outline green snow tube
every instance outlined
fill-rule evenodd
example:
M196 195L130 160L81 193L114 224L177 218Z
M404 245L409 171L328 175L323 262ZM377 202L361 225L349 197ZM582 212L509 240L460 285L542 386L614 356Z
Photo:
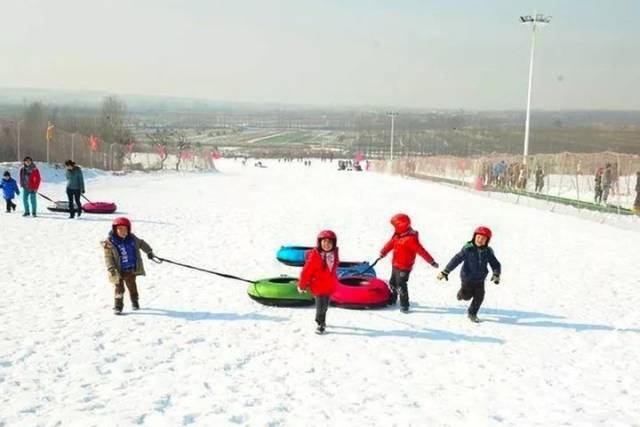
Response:
M298 279L294 277L284 277L269 278L256 281L256 283L249 285L247 292L252 299L264 305L289 307L298 306L308 306L314 304L314 298L309 292L299 293L297 289L298 283Z

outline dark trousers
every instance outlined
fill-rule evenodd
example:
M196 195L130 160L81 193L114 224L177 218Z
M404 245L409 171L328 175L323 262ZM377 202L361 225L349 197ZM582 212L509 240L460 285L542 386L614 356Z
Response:
M468 309L468 314L476 316L484 299L485 293L485 285L483 281L478 283L462 283L457 295L458 300L464 300L466 301L471 300L471 303Z
M122 309L123 305L123 301L125 290L125 285L129 292L130 298L132 302L138 302L138 294L136 282L136 277L134 273L130 272L126 272L121 274L121 278L119 282L115 286L115 304L116 308Z
M10 212L11 210L15 210L15 209L17 206L13 203L11 199L5 199L6 203L6 212Z
M78 190L66 189L69 205L70 213L70 217L74 217L76 211L79 217L82 211L81 203L80 198L81 192L82 191ZM77 209L74 209L74 200L77 207Z
M394 267L392 271L391 277L389 283L391 290L390 304L395 304L399 296L400 299L400 303L403 308L409 308L408 282L411 271L398 269Z
M316 321L318 325L326 325L326 314L329 306L330 296L315 296L316 310Z

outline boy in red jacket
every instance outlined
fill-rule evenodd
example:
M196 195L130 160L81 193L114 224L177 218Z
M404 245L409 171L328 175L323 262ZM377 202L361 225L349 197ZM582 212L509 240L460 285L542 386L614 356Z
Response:
M36 197L41 181L41 177L38 169L30 156L24 157L23 166L19 171L20 180L20 184L23 188L23 198L24 212L23 216L26 217L31 214L33 217L37 217L37 206ZM30 212L29 201L31 205L31 210Z
M409 299L407 283L415 261L416 255L420 255L425 261L435 268L439 266L421 244L418 236L418 232L411 228L411 222L408 215L401 213L393 216L390 221L394 228L395 232L391 239L385 245L380 252L380 257L383 258L393 249L392 270L391 278L389 282L392 292L390 300L390 305L395 305L399 294L401 307L401 311L406 314L409 310Z
M316 248L309 251L306 255L306 260L300 276L299 287L302 292L308 288L315 297L316 305L316 318L317 328L316 333L323 334L326 326L326 314L328 309L330 296L335 289L337 282L337 270L339 262L336 234L330 230L324 230L318 234Z

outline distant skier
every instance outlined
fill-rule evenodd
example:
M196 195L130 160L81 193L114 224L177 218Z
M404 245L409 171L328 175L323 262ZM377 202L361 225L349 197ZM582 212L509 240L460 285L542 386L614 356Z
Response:
M596 173L594 179L594 195L595 193L594 199L595 203L601 203L602 201L603 190L602 183L603 168L599 167L596 171Z
M70 212L69 218L74 218L76 211L77 206L77 216L80 217L82 212L82 207L80 199L81 194L85 194L85 188L82 170L80 168L73 160L66 160L65 165L67 170L66 172L67 186L66 191L68 199ZM75 199L75 205L73 204Z
M31 215L36 218L37 214L37 206L36 195L41 182L40 172L34 163L31 157L28 156L23 159L23 166L20 170L20 185L23 189L23 194L24 217ZM30 210L29 201L31 205L31 209Z
M606 205L608 198L609 194L612 188L613 180L613 174L612 167L611 163L607 163L602 179L602 199Z
M539 165L538 165L535 172L535 192L537 193L541 192L544 186L544 172L541 166Z
M141 254L141 250L145 252L150 260L154 258L153 249L143 240L131 233L131 223L126 217L117 217L112 224L112 228L106 240L102 241L105 262L111 283L115 285L115 301L113 310L115 315L121 315L123 308L125 285L129 291L133 311L139 309L139 296L135 277L146 275Z
M392 273L389 282L391 290L390 305L395 305L399 296L400 299L401 311L405 313L409 312L409 305L408 282L411 271L415 262L416 255L420 255L425 261L435 268L439 267L438 263L432 257L421 244L419 240L418 232L411 228L411 221L408 215L400 213L393 216L390 221L394 228L394 233L390 240L386 243L380 252L380 257L383 258L391 251L393 251L392 268Z
M337 271L339 259L336 234L330 230L324 230L319 233L317 237L316 247L307 253L305 263L302 270L299 281L299 287L301 291L309 289L315 297L316 307L316 319L317 326L316 333L321 334L325 333L326 323L326 315L329 305L330 296L334 291L337 284Z
M11 176L10 171L5 171L3 175L3 179L0 184L0 188L2 188L3 192L3 196L5 200L6 204L6 212L8 213L16 210L17 205L13 201L14 197L20 193L17 182Z
M634 209L636 213L640 213L640 172L639 170L636 174L636 184L635 188L636 194L636 198L634 204Z
M485 280L488 273L488 269L487 264L491 266L493 273L491 280L496 285L500 283L501 265L493 251L488 245L492 235L491 229L481 226L475 229L472 240L466 243L460 252L455 255L447 265L437 276L437 280L448 279L448 275L461 263L463 264L461 270L461 287L457 294L457 300L472 300L468 310L468 316L471 321L477 323L479 322L477 315L484 298L485 292Z

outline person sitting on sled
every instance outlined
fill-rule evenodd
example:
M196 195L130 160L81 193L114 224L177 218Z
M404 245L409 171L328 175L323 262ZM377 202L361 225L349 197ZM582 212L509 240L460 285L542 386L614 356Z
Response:
M320 334L324 333L326 325L326 314L328 309L330 296L335 290L337 283L337 272L339 260L336 234L330 230L324 230L318 234L315 248L307 252L304 265L299 280L299 289L302 291L309 289L315 298L316 306L316 318L317 328L316 333Z
M131 233L131 222L126 217L118 217L113 222L107 239L101 242L104 250L104 257L110 281L115 287L115 301L113 310L116 315L122 314L125 285L128 289L133 310L139 310L139 296L136 281L136 276L144 276L145 272L141 252L144 251L149 259L154 259L153 249L143 240Z
M411 221L408 215L401 213L393 216L390 221L394 228L394 233L392 237L385 245L380 252L380 258L384 258L393 249L392 272L389 282L391 290L390 305L395 305L399 296L400 297L401 311L407 313L409 308L408 280L415 261L416 255L420 255L425 261L435 268L439 268L439 265L420 243L417 231L411 229Z
M496 285L500 283L501 265L493 251L488 245L492 235L491 229L481 226L475 229L472 240L466 243L460 252L455 255L447 265L437 276L438 280L448 280L448 276L458 265L462 263L461 274L461 287L457 294L457 300L472 300L468 310L468 316L471 321L477 323L479 322L477 315L484 298L485 292L485 280L488 274L488 269L487 264L491 266L493 273L491 280Z

